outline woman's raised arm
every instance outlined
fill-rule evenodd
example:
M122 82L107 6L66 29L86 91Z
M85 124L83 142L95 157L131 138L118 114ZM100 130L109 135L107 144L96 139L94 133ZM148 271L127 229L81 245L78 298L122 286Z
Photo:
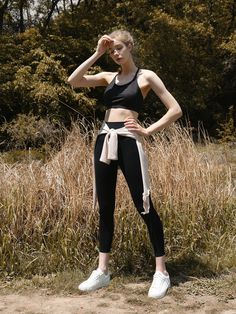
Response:
M95 52L85 61L79 66L75 70L69 77L68 80L69 84L74 87L87 87L106 86L107 82L106 77L107 77L107 73L106 72L102 72L94 75L85 75L88 69L104 54L109 47L110 43L113 41L109 36L105 35L99 39L97 47Z

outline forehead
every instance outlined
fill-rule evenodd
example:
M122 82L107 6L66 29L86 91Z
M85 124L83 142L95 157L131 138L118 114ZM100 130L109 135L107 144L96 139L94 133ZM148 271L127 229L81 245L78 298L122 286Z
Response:
M120 45L125 45L122 41L115 39L112 40L114 41L110 44L110 48L114 48Z

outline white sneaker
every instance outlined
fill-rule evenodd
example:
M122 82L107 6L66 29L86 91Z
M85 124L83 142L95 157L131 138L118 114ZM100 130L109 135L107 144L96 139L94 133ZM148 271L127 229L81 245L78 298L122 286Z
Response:
M148 297L157 298L163 298L166 294L171 285L170 282L169 274L167 275L166 275L159 271L156 271L153 277L153 281L148 293Z
M99 269L95 270L94 270L88 279L80 284L78 288L82 291L93 291L100 288L104 287L108 285L110 281L110 274L107 274L107 275Z

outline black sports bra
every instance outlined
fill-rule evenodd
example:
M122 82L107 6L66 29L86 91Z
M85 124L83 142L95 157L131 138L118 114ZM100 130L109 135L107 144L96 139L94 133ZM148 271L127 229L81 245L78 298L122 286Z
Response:
M135 74L135 75L131 81L125 84L121 85L117 85L115 82L116 78L118 74L114 77L110 84L105 89L103 98L105 106L108 108L106 109L115 108L122 108L132 110L138 113L139 113L142 107L144 99L141 91L139 86L138 85L137 80L137 76L139 69L140 68L138 68Z

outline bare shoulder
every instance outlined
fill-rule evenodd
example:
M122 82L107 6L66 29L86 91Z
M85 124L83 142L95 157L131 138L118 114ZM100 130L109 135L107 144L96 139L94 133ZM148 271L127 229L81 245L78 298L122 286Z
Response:
M151 88L155 90L157 89L161 90L165 89L165 87L163 81L161 79L154 71L146 69L141 69L140 73L143 77L144 81L145 79L146 81L150 87Z
M146 69L142 69L141 68L140 73L143 77L144 78L149 82L156 81L154 80L159 81L159 80L161 81L160 77L153 71L151 70Z
M162 94L167 92L167 90L162 80L161 79L154 71L146 69L141 69L140 72L140 76L142 77L141 81L147 86L148 86L149 90L151 89L152 90L159 96Z

